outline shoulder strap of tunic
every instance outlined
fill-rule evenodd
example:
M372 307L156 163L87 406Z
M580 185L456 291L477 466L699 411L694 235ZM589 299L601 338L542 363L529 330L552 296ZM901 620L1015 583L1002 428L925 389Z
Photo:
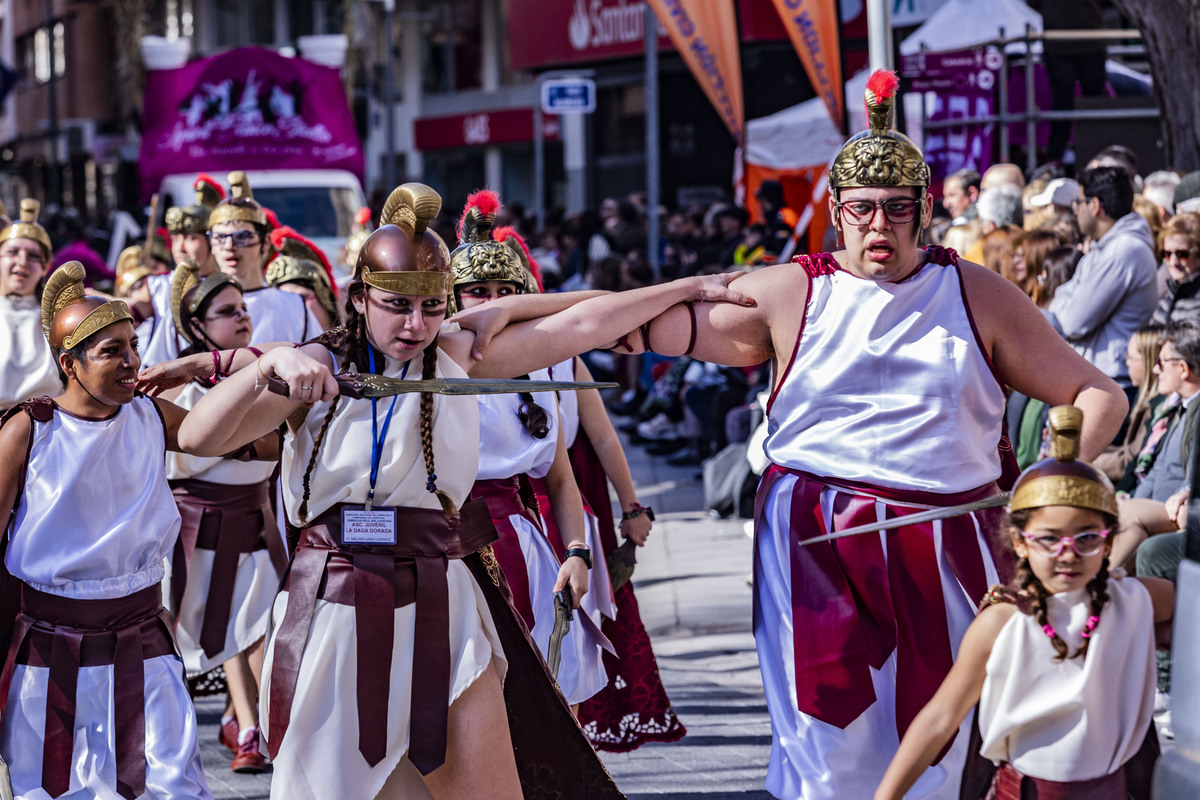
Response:
M792 262L800 265L811 278L834 273L840 269L832 254L827 252L812 254L802 254L793 257Z

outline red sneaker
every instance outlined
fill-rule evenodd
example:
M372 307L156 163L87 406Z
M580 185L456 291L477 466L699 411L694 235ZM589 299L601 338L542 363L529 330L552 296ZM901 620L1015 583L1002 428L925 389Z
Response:
M257 726L250 730L244 740L239 742L236 755L231 763L231 769L235 772L247 774L255 774L265 772L267 768L267 759L259 752L259 731Z
M238 737L240 729L236 716L226 721L222 722L218 732L217 742L224 746L235 754L238 752Z

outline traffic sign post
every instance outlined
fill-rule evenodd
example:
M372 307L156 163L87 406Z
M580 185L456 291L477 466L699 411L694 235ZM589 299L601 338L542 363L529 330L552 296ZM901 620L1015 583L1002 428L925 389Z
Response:
M544 114L582 113L594 113L596 106L596 87L593 79L572 77L570 78L555 78L541 82L541 107Z

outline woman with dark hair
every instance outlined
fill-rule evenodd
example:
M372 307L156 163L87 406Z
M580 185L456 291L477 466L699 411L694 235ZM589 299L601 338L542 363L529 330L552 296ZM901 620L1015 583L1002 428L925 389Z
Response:
M1038 229L1025 233L1020 248L1022 260L1020 280L1016 283L1033 299L1046 256L1051 252L1064 244L1058 235L1052 231Z
M470 495L486 502L500 538L492 546L499 564L513 590L513 602L542 654L549 659L549 647L555 621L555 593L570 587L573 608L578 608L594 582L589 579L593 549L585 537L583 504L566 454L557 399L553 392L479 396L480 434L478 477ZM511 228L493 230L493 223L501 207L497 194L483 189L469 196L458 226L459 246L450 254L457 307L469 310L496 299L537 290L536 278L522 238ZM556 678L567 702L573 707L599 692L608 681L602 662L602 638L593 618L581 613L561 643L561 662ZM546 486L550 507L540 509L530 481ZM552 518L560 543L549 542L542 516ZM548 381L549 373L543 368L523 377Z
M1052 250L1044 257L1041 270L1036 274L1036 284L1031 298L1038 307L1048 314L1049 305L1057 288L1072 278L1082 254L1075 246L1065 245Z
M434 390L443 378L512 378L615 340L679 301L741 299L725 288L729 278L689 279L625 294L590 297L551 295L497 301L463 317L465 323L497 333L483 351L472 330L444 324L452 282L446 245L426 228L442 201L429 187L409 183L392 192L378 228L364 244L350 285L346 325L301 348L277 347L225 380L198 403L181 433L184 442L212 456L287 422L281 483L299 540L276 609L264 667L265 731L275 769L271 793L277 797L419 797L426 791L437 800L483 796L505 800L539 795L548 780L571 788L572 796L594 800L620 797L548 676L504 593L507 585L487 545L495 538L486 506L466 500L476 478L480 428L475 397L423 392L355 400L356 387L379 383L371 374L393 379L420 376ZM263 390L286 383L286 396ZM339 384L333 373L356 369Z

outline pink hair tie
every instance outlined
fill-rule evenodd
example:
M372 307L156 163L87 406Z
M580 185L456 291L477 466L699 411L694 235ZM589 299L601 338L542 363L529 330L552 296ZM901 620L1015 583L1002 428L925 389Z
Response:
M1055 638L1057 634L1055 629L1049 624L1045 624L1042 629L1046 636L1051 639Z
M1082 638L1087 639L1091 637L1100 620L1099 616L1093 615L1088 618L1082 633Z

